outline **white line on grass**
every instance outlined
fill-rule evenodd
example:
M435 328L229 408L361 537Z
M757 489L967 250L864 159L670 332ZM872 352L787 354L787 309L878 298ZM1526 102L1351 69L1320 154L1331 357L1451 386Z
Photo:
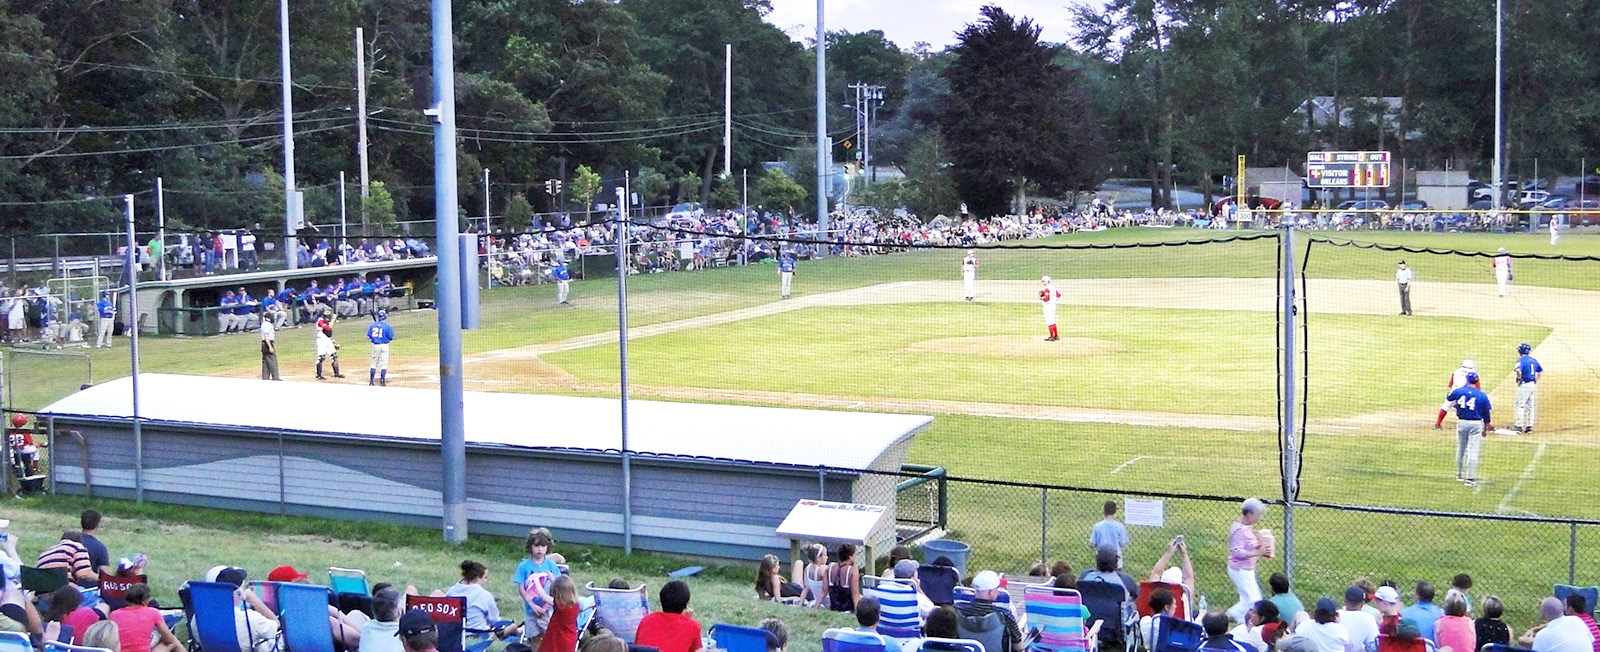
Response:
M1517 481L1502 499L1497 507L1497 513L1506 513L1509 506L1525 481L1533 475L1537 465L1546 449L1546 443L1540 442L1532 458Z
M1113 475L1118 473L1127 467L1142 459L1149 459L1149 456L1136 456L1124 462L1115 468L1111 473Z

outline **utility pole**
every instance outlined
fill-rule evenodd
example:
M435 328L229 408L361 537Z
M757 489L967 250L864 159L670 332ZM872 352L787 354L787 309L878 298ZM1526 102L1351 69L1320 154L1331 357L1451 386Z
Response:
M157 268L157 280L166 281L168 274L165 261L166 256L164 198L164 185L162 177L157 177L156 184L157 218L158 220L157 239L161 244L162 251L156 262Z
M882 105L884 86L876 85L868 87L867 123L864 151L864 156L868 169L871 183L876 183L876 171L872 160L871 139L872 125L876 118L876 111Z
M355 35L357 110L358 139L357 144L358 151L360 191L360 219L363 236L371 235L369 226L367 209L369 193L368 140L366 102L366 96L368 77L365 64L364 29L357 26Z
M288 269L298 268L297 245L297 213L293 129L293 113L289 35L289 15L288 0L280 0L280 50L284 167L285 205L285 241L284 252Z
M826 39L824 10L825 0L817 0L815 88L816 98L816 133L817 141L815 186L816 190L816 218L819 231L824 237L829 228L827 188L831 177L829 143L826 121Z
M431 0L431 25L434 102L428 112L434 121L435 205L437 267L436 302L438 321L443 534L449 543L463 543L468 535L462 359L462 255L459 239L457 181L455 99L452 9L451 0Z
M1493 196L1493 216L1498 217L1504 197L1503 178L1503 162L1502 158L1504 150L1503 139L1503 13L1502 0L1496 0L1495 9L1495 59L1494 82L1494 147L1492 176Z
M345 171L341 170L339 173L339 194L340 206L339 210L340 218L339 243L339 258L341 263L348 262L345 258L345 248L348 243L347 224L347 210L346 179Z
M860 148L857 155L863 166L863 181L876 182L875 171L872 164L871 141L872 123L875 119L876 110L881 105L884 91L886 87L858 82L848 87L856 91L856 102L855 106L856 128L860 141Z
M486 238L492 230L491 225L490 172L489 168L483 168L484 198L484 227L483 234Z

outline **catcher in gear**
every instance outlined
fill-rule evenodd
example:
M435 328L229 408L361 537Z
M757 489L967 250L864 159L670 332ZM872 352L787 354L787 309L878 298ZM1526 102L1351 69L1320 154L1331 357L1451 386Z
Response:
M339 358L340 343L334 338L332 325L337 318L331 308L324 308L316 324L315 352L317 357L316 364L316 379L324 381L323 366L325 360L331 359L333 376L340 379L345 378L340 369Z

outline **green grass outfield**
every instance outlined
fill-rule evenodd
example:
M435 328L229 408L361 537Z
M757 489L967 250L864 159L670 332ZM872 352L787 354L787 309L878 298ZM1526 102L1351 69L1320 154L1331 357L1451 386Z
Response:
M1037 335L1042 328L1031 304L953 302L813 308L643 338L632 343L632 381L642 385L1124 410L1201 415L1275 416L1275 339L1271 313L1117 307L1064 307L1064 334L1115 344L1112 353L1043 359L902 351L923 340L975 336ZM1429 429L1445 375L1463 357L1477 357L1487 379L1504 377L1511 363L1507 342L1543 340L1549 329L1494 318L1311 314L1312 417L1356 419L1343 431L1320 431L1307 438L1302 496L1315 500L1460 511L1592 517L1600 512L1592 460L1597 441L1582 411L1592 393L1579 383L1549 393L1543 412L1552 423L1570 415L1583 427L1549 438L1492 438L1484 450L1484 485L1473 491L1453 482L1454 434ZM914 443L909 459L948 467L953 475L1124 491L1148 490L1221 495L1277 495L1277 435L1269 429L1232 430L935 413L935 424ZM1440 581L1468 569L1486 589L1530 606L1543 585L1566 578L1566 528L1306 511L1300 520L1302 581L1309 590L1332 593L1355 575ZM979 546L979 561L1015 571L1044 551L1082 566L1089 558L1085 536L1107 494L959 484L952 494L952 529ZM1045 250L1035 240L981 251L984 280L1159 278L1267 278L1276 274L1275 239L1191 247ZM609 331L616 321L615 285L601 281L574 284L574 307L555 307L550 286L498 289L483 294L484 328L465 335L468 355ZM769 304L776 300L776 269L762 266L630 277L629 320L636 327ZM1405 257L1417 271L1420 295L1431 282L1489 283L1487 257L1400 253L1312 244L1304 267L1310 278L1391 281L1396 258ZM801 262L796 292L802 296L901 282L959 279L959 250L937 250L876 257ZM1170 501L1167 529L1136 532L1132 566L1140 568L1172 534L1185 533L1201 559L1202 589L1221 605L1220 545L1232 508L1214 502ZM258 361L254 337L144 338L142 364L145 371L208 374L248 374ZM1600 256L1600 236L1569 235L1553 250L1543 235L1484 235L1361 232L1300 235L1449 249ZM83 358L11 356L17 405L36 408L71 391L89 375ZM564 391L605 394L615 372L614 348L601 345L548 355L542 358L589 385ZM1518 261L1516 285L1600 290L1596 262ZM396 313L396 358L426 359L437 351L433 313ZM1048 242L1102 245L1225 237L1231 234L1186 230L1132 229L1061 237ZM311 332L303 329L280 333L281 365L302 370L311 365ZM127 374L125 339L115 350L90 352L95 382ZM1600 565L1600 532L1579 531L1580 581ZM364 350L345 327L350 368L364 367Z

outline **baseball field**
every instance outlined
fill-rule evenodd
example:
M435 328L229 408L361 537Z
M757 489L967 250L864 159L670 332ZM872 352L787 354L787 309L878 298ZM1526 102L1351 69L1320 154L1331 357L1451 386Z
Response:
M1109 491L1071 491L999 484L955 483L950 493L952 534L976 544L979 562L1017 572L1041 555L1088 563L1087 534L1105 498L1142 491L1221 496L1280 496L1278 416L1278 240L1266 238L1174 246L1134 246L1229 237L1215 232L1134 228L981 249L977 301L963 301L958 250L922 250L890 255L800 262L793 300L779 300L773 264L629 278L630 378L634 397L931 414L936 422L913 444L908 461L947 467L953 477ZM1499 515L1592 518L1600 514L1595 458L1600 434L1600 261L1517 258L1509 296L1498 297L1487 254L1502 246L1516 254L1600 256L1600 235L1568 235L1554 248L1545 236L1362 232L1298 234L1297 264L1303 265L1303 393L1306 430L1300 496L1307 501ZM1517 522L1490 522L1303 508L1298 528L1302 597L1335 591L1357 576L1441 582L1464 570L1524 611L1548 584L1566 580L1569 545L1576 545L1579 583L1600 581L1600 528ZM556 306L552 285L485 290L482 328L465 335L468 390L613 395L617 392L616 287L609 279L574 283L572 306ZM1528 341L1543 366L1534 433L1487 437L1477 487L1456 482L1454 415L1433 429L1447 378L1463 359L1475 359L1499 427L1513 425L1515 348ZM1130 567L1145 568L1172 535L1186 534L1213 605L1230 602L1220 564L1232 504L1172 498L1163 528L1135 528ZM144 338L142 364L145 371L250 377L259 372L256 339L236 335L211 338ZM391 316L397 334L390 383L421 386L436 384L435 316L421 311ZM81 357L12 356L17 405L38 408L84 381ZM312 383L312 331L300 328L279 334L285 379ZM1060 342L1047 342L1037 296L1040 275L1051 275L1063 294ZM126 342L91 353L95 382L127 374ZM343 326L346 382L365 382L366 350L355 327ZM1414 316L1401 316L1393 273L1401 257L1415 270ZM1343 245L1346 238L1414 251Z

